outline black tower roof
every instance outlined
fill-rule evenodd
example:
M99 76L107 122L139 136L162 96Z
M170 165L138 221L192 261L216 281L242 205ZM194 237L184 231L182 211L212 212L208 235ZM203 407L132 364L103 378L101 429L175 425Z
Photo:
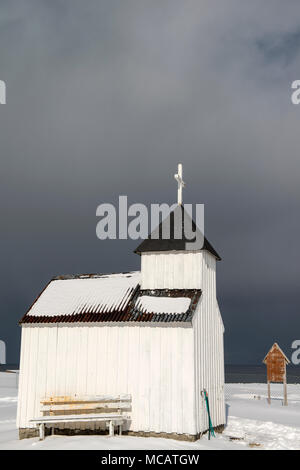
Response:
M175 210L171 212L167 218L163 220L155 230L134 250L135 253L140 254L146 252L173 251L193 251L193 248L187 248L187 244L193 242L196 238L192 239L188 239L185 234L184 225L185 221L190 220L189 224L192 228L193 232L201 233L195 223L181 205L178 205ZM221 260L221 258L206 238L204 236L202 250L205 250L211 253L217 260ZM170 228L170 237L166 238L162 236L164 227L168 226L168 223ZM181 225L178 231L176 227L176 220L180 221ZM175 237L176 233L182 235ZM195 252L199 249L195 246Z

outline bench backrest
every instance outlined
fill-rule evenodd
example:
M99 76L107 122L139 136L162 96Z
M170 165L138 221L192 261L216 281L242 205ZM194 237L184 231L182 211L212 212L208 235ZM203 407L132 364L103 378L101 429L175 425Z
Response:
M123 394L121 395L84 396L53 396L41 399L41 411L44 416L71 414L108 413L117 413L121 414L125 411L131 411L131 395Z

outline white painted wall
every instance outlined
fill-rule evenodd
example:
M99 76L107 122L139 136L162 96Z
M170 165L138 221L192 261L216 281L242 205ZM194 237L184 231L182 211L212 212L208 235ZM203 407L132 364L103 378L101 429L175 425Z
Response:
M6 346L4 341L2 340L0 340L0 364L6 364Z
M141 258L141 277L142 275L141 285L141 289L178 288L202 289L202 266L203 252L175 252L142 253Z
M210 254L204 251L203 258L202 274L203 280L203 292L196 312L193 319L194 333L195 365L195 369L197 432L201 432L208 428L208 418L205 403L201 392L206 389L208 394L212 421L213 426L224 425L226 421L225 414L224 387L224 351L223 338L224 328L216 297L216 259Z
M195 434L196 430L195 413L195 388L193 358L193 330L191 326L177 326L113 324L98 324L55 325L22 325L22 336L19 391L17 422L19 428L33 427L28 420L40 416L40 399L46 396L57 395L94 395L128 393L132 395L132 409L130 430L143 431ZM80 427L92 427L85 424Z

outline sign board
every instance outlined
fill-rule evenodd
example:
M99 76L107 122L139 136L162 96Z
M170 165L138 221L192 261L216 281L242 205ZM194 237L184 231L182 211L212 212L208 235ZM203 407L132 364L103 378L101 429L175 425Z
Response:
M277 383L284 383L284 404L287 404L286 378L286 366L290 362L276 342L272 347L266 356L263 361L266 364L267 368L268 395L268 402L271 403L270 390L270 382Z

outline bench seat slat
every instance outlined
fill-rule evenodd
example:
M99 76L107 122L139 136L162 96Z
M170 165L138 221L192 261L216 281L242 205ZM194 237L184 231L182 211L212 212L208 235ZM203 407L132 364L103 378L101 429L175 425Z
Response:
M124 401L131 402L131 395L127 394L121 394L119 395L113 395L91 396L61 396L45 397L41 399L41 403L47 405L45 404L66 403L78 403L91 402L95 403L100 402L126 402Z
M78 414L76 415L67 415L47 416L43 416L36 418L30 419L30 422L35 423L43 423L60 422L91 421L95 421L124 420L129 419L126 416L118 414L102 414L104 415L96 414Z
M67 403L43 405L41 408L41 412L56 411L80 410L97 409L101 410L112 409L130 409L130 403L124 403L116 402L112 403L106 402L102 403L98 402L94 403L90 402L91 403L85 403L79 402L81 403Z

